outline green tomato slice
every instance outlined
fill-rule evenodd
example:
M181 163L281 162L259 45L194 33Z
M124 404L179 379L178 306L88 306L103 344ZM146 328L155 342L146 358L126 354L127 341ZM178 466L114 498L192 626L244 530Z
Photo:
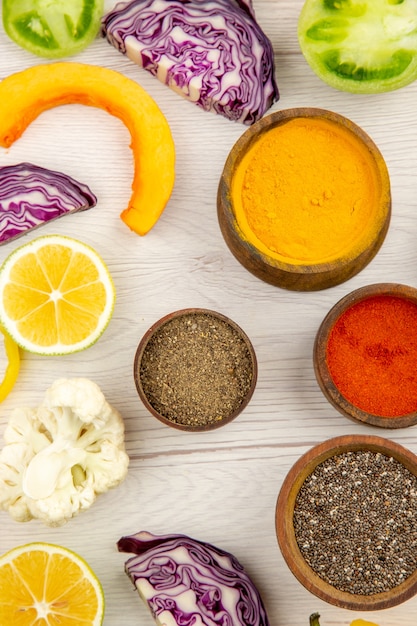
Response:
M417 79L417 0L306 0L301 11L298 22L298 37L301 50L306 60L316 74L325 82L339 90L356 93L377 93L395 90L409 84Z
M104 9L104 0L3 0L2 4L4 29L10 38L23 48L38 56L49 58L58 58L76 54L89 45L97 35L100 27L100 22Z

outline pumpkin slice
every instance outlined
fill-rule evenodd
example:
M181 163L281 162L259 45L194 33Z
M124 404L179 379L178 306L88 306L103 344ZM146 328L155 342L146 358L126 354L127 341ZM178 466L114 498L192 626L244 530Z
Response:
M157 222L171 195L175 178L175 148L169 124L153 98L136 82L113 70L97 66L72 62L58 62L37 65L11 75L0 82L0 146L10 147L23 133L30 123L46 110L65 104L81 104L102 108L118 118L125 124L131 135L131 146L134 158L134 174L131 197L128 206L121 214L121 218L132 231L144 236Z

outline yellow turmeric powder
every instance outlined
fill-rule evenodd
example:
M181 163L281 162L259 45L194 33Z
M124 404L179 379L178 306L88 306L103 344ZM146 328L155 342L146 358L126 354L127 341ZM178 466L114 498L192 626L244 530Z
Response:
M377 165L367 146L351 131L330 120L316 117L300 117L291 119L267 131L251 146L238 165L232 181L232 198L237 222L246 239L262 252L288 263L303 265L324 263L356 254L358 246L364 248L372 241L380 225L380 178Z

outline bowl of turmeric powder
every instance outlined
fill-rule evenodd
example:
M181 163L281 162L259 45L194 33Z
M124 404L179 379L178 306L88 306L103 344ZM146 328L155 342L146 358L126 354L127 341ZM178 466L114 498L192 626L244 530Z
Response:
M292 108L267 115L246 130L230 151L220 178L217 197L218 220L223 237L231 252L244 267L257 277L276 286L297 291L310 291L328 288L346 281L364 268L378 252L386 236L391 216L391 194L389 173L381 152L367 133L352 121L337 113L319 108Z
M358 422L389 429L409 427L417 424L417 288L397 283L377 283L359 288L341 298L329 311L319 327L315 340L313 354L314 369L318 383L325 397L341 414Z

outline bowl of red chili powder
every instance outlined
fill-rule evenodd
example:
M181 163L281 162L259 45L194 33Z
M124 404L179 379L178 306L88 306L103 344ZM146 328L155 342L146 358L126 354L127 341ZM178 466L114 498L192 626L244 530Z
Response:
M294 575L305 588L321 599L340 608L360 611L385 609L400 604L417 593L417 458L410 450L386 438L369 435L349 435L329 439L311 448L297 460L284 479L277 499L275 520L278 543L285 561Z
M390 283L379 283L360 288L343 297L326 315L317 333L314 348L314 367L317 380L322 391L331 404L344 415L358 421L384 428L402 428L417 424L417 289L410 286Z

